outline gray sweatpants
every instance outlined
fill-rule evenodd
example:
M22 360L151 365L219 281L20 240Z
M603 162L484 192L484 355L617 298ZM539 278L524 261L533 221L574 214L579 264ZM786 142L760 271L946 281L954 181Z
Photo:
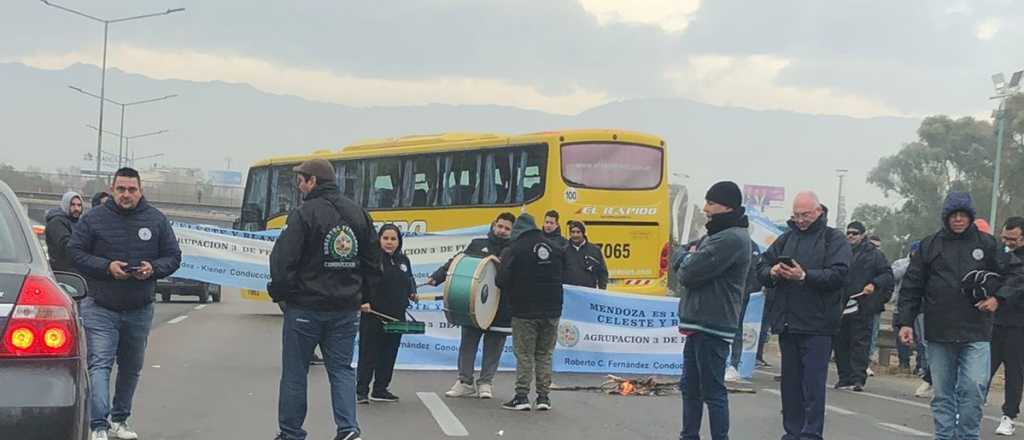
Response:
M476 382L486 384L491 384L498 368L501 355L508 335L505 333L481 330L475 327L461 326L461 337L458 360L458 366L459 380L463 383L470 385L474 384L474 376L476 356L481 337L483 340L483 355L481 371L479 378Z

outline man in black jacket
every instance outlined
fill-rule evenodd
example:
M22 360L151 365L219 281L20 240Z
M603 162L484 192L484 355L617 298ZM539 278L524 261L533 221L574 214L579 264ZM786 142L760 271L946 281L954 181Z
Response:
M588 241L585 225L581 221L571 220L568 224L570 235L569 245L565 248L566 254L564 282L568 284L594 288L606 289L608 281L608 270L601 249Z
M992 236L979 231L974 224L975 210L969 193L951 192L945 200L942 213L943 229L922 240L918 252L912 253L909 268L902 281L898 314L900 322L900 341L908 345L914 341L913 322L923 308L927 356L934 395L931 403L936 439L975 439L979 437L983 405L990 373L991 339L994 313L1000 305L996 295L983 299L976 299L961 288L962 281L969 272L977 270L998 271L996 240Z
M865 238L865 227L860 221L854 221L847 226L846 233L847 240L852 248L852 257L844 291L844 300L845 306L840 331L834 342L834 349L839 379L835 386L836 389L851 389L858 392L862 391L867 379L867 371L870 359L870 349L871 327L874 315L881 305L888 301L893 283L893 274L888 262L877 247Z
M64 194L59 207L49 210L46 215L46 221L45 236L51 269L55 271L76 272L67 253L67 246L72 235L74 225L80 217L83 211L83 204L81 196L75 192L71 191Z
M490 328L485 330L469 326L462 326L458 362L458 381L444 394L448 397L467 397L475 395L483 400L493 398L493 382L508 335L512 333L510 312L507 295L501 295L496 316ZM492 222L488 237L473 239L463 252L468 255L480 257L492 255L499 256L508 243L515 216L507 212L503 212ZM426 282L432 286L445 282L452 258L430 276ZM474 380L476 354L482 338L483 342L483 356L479 378Z
M553 244L564 249L568 244L568 240L562 236L559 224L560 215L556 210L550 210L545 213L543 227L544 237L548 239Z
M827 211L813 192L801 192L794 199L792 219L788 222L790 229L784 233L762 254L758 267L758 276L765 286L774 289L775 298L769 313L773 332L778 334L782 359L782 378L781 391L785 440L821 439L824 426L825 392L832 338L838 333L842 308L842 293L851 258L851 250L842 233L827 226Z
M564 259L563 250L545 238L530 214L524 213L519 216L514 225L510 245L502 252L499 270L495 281L504 296L509 298L512 312L513 338L514 353L517 359L515 397L501 406L507 410L531 410L530 402L528 398L531 382L535 380L536 410L551 410L549 394L552 377L552 358L563 301L562 278Z
M1002 417L995 433L1001 435L1013 435L1015 431L1014 421L1019 413L1022 394L1024 390L1024 303L1018 298L1002 305L996 310L991 346L991 373L993 377L1002 363L1005 367L1004 403L1002 407ZM1024 217L1010 217L1005 223L1001 236L1007 252L1000 254L1000 263L1004 280L1003 289L1019 289L1024 288Z
M367 310L371 295L381 276L381 253L370 216L359 205L341 195L335 182L335 171L329 161L313 158L295 167L299 191L303 194L303 204L289 213L286 226L276 241L270 256L271 282L266 286L274 302L285 302L283 326L282 371L280 380L278 418L281 440L306 439L306 432L302 427L306 415L308 370L316 345L321 346L330 382L334 420L337 427L337 440L359 440L360 432L356 418L356 376L351 366L361 307Z
M138 435L126 423L130 415L133 395L143 366L146 346L153 318L153 299L156 280L173 274L180 265L181 253L170 223L160 211L149 205L144 197L139 173L131 168L121 168L115 172L112 184L112 198L83 215L75 226L68 248L68 254L75 267L89 282L89 297L80 302L80 315L86 331L90 382L90 426L95 438L136 439ZM112 409L109 393L110 373L116 361L118 368Z

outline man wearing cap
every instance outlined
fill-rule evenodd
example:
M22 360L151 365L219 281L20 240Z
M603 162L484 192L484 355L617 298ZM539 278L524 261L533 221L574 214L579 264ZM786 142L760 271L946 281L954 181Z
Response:
M581 221L571 220L568 224L570 239L568 245L565 249L565 284L595 288L606 289L608 281L608 272L606 263L600 248L589 241L586 235L586 227Z
M298 189L303 195L303 204L289 213L286 226L276 241L270 256L271 281L266 287L274 301L285 303L283 326L282 369L279 392L278 420L280 430L277 440L304 440L307 434L303 427L307 406L307 378L310 361L317 345L321 347L329 378L334 421L337 427L336 440L358 440L361 433L356 418L356 377L351 365L361 309L368 310L369 294L381 275L381 257L371 217L356 203L341 195L335 182L334 167L324 159L311 159L296 167Z
M862 391L868 376L867 371L870 358L870 344L872 320L876 313L891 296L893 281L892 269L881 251L865 238L865 227L860 221L854 221L847 226L846 233L847 240L851 247L852 256L844 290L844 298L845 304L839 333L834 342L834 349L839 380L835 385L835 389L851 389L858 392Z
M942 229L921 241L918 251L911 254L909 267L902 281L898 314L900 326L899 338L902 343L909 345L914 341L914 319L923 312L928 365L931 375L934 396L931 405L936 439L979 439L982 411L990 375L989 367L994 313L1001 305L996 296L977 299L970 290L960 288L966 274L975 270L998 271L997 246L993 236L979 231L973 222L976 216L970 194L962 192L950 192L945 200L942 212Z
M709 220L706 226L708 234L700 243L695 251L687 254L679 264L677 272L681 284L686 290L679 303L679 330L685 337L681 386L683 404L681 440L699 440L704 405L708 410L711 439L716 440L728 440L729 424L728 396L725 384L725 371L731 343L740 325L741 310L751 259L752 242L748 231L749 223L742 205L742 194L736 183L724 181L715 184L708 190L703 211Z

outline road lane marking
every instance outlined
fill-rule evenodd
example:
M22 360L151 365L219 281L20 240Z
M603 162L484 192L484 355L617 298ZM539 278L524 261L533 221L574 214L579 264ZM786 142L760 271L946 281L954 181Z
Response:
M773 389L764 388L760 390L777 396L781 396L781 392L777 390Z
M182 315L167 321L167 324L176 324L181 322L188 318L188 315Z
M857 413L855 412L838 407L826 404L825 406L827 410L836 413L840 415L848 416L857 415Z
M444 433L448 436L468 436L468 432L464 426L435 392L417 392L417 396L427 408Z
M913 429L905 426L889 423L879 423L878 425L881 427L904 434L922 437L931 437L933 434Z
M194 310L202 310L208 306L206 304L202 304L194 307Z

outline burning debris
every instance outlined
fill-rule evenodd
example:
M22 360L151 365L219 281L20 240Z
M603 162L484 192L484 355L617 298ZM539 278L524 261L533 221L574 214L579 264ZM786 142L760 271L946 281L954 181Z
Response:
M679 393L679 381L669 381L661 382L652 377L637 379L625 378L613 375L607 375L605 381L599 386L563 386L553 385L550 389L560 391L599 391L610 395L633 396L665 396ZM738 387L727 385L727 390L731 393L755 393L755 389Z

